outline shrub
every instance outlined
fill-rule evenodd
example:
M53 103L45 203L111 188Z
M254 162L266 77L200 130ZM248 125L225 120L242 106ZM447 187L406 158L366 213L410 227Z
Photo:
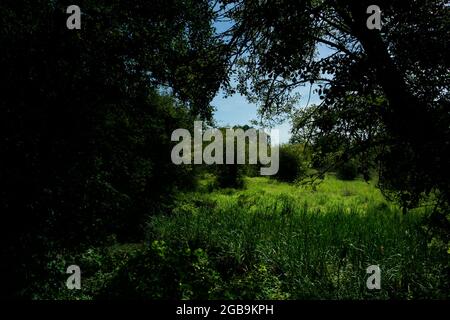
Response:
M352 160L350 160L340 165L336 168L336 176L341 180L353 180L357 177L358 173L358 167L356 161Z
M279 180L285 182L293 182L302 176L305 172L305 166L302 160L302 155L303 149L301 145L295 144L286 144L279 147L279 168L278 172L274 177Z
M244 184L243 176L241 170L237 164L233 164L225 165L226 164L217 166L217 183L218 187L223 188L243 188Z

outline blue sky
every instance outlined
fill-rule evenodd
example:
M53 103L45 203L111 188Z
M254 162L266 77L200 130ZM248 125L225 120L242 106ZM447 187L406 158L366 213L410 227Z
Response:
M219 93L212 102L212 105L216 107L217 110L214 115L216 121L219 126L229 126L250 124L251 119L252 120L258 119L257 112L257 106L248 102L245 97L241 96L240 94L236 94L228 98L223 98L223 94ZM288 121L278 127L280 135L280 143L284 143L289 142L291 125Z
M258 119L257 110L257 106L248 102L246 98L237 93L231 97L225 98L223 92L219 92L212 102L212 104L216 109L214 115L217 125L222 126L229 126L250 124L250 121ZM290 140L291 121L287 121L276 128L279 129L280 137L280 143L286 143ZM302 98L300 101L298 108L306 105L309 93L309 86L299 88L297 92L301 94ZM215 28L219 33L224 31L230 27L230 23L215 23ZM320 57L324 57L330 55L333 51L326 47L319 47L318 52ZM316 104L320 101L317 95L311 94L309 104Z
M243 125L247 124L250 125L250 121L258 119L257 110L257 106L248 102L246 98L237 93L230 97L224 98L223 92L219 92L212 102L212 104L216 109L214 116L218 126L224 126ZM287 122L278 127L280 134L280 143L285 143L289 141L291 125ZM228 29L232 25L228 22L221 22L213 24L218 32L221 33Z
M249 103L245 97L237 93L230 97L225 98L223 92L219 92L213 100L212 104L216 109L214 115L217 125L227 127L237 125L243 125L247 124L250 125L250 121L258 119L257 108L256 104ZM289 120L275 128L279 130L280 136L280 143L287 143L291 136L290 131L292 126ZM309 86L299 88L296 92L301 93L301 98L297 108L304 107L307 103L310 89ZM320 102L319 98L316 94L312 93L310 98L309 105L313 104L317 104ZM322 56L327 54L331 51L326 48L319 48L319 55Z

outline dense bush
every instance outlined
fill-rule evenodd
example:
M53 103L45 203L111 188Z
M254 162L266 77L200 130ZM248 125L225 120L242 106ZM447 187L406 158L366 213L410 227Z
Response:
M306 172L305 165L303 161L304 154L302 145L298 144L284 144L279 147L279 168L278 172L274 177L280 181L289 182L293 182L302 177Z
M243 175L244 173L244 168L242 164L237 164L237 142L235 138L233 146L234 148L234 164L226 164L226 156L227 152L226 145L226 128L220 128L223 136L223 164L217 164L213 166L215 171L216 179L216 186L220 188L242 188L244 185Z
M217 176L217 185L221 188L242 188L244 185L243 174L242 176L241 168L236 164L226 164L222 165L218 165L216 170Z
M148 215L160 211L178 189L192 187L192 170L187 166L174 166L170 159L171 143L170 136L174 128L191 127L194 117L209 117L211 109L208 104L218 85L213 79L218 61L212 48L210 9L203 1L176 1L168 5L166 1L87 1L83 7L83 28L74 32L66 28L66 6L60 1L26 0L21 1L1 1L0 8L4 30L0 36L0 61L2 92L0 103L0 145L2 157L0 172L0 210L3 220L1 233L1 273L8 276L3 291L8 296L27 296L30 283L46 277L48 259L52 252L101 245L109 236L116 235L120 241L137 241L142 235L142 225ZM208 82L201 77L208 74Z
M344 180L354 180L358 175L358 167L356 161L352 160L350 160L341 164L336 167L336 175L339 179Z

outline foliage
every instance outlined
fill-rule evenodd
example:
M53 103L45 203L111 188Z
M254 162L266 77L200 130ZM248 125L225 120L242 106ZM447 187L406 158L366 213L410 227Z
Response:
M384 19L382 31L366 29L368 0L235 1L183 0L82 0L82 30L65 29L69 2L61 0L3 0L0 4L1 87L0 114L0 210L4 217L0 231L3 284L2 296L41 299L113 299L117 298L158 299L380 299L449 298L449 156L450 140L448 34L450 13L443 0L380 1ZM172 130L191 127L194 119L213 123L211 101L221 84L232 94L231 84L236 82L238 90L260 106L261 122L272 124L290 114L294 123L293 145L281 146L280 181L293 181L309 172L304 162L311 161L317 175L326 177L322 184L309 189L264 178L242 178L260 168L255 165L218 165L202 171L209 181L197 183L196 166L175 166L170 160ZM379 263L383 271L383 291L369 292L365 289L366 266ZM82 290L70 291L65 288L66 266L75 264L83 266ZM379 192L371 181L342 181L323 173L336 168L338 178L353 179L357 168L367 180L371 169L377 168ZM301 87L307 85L323 102L296 109ZM217 35L213 21L231 22L229 30ZM400 203L402 208L385 201L382 194Z
M354 160L350 160L338 166L337 170L336 175L339 179L346 180L353 180L357 177L358 173L358 169L357 165Z
M298 179L300 179L305 175L307 170L306 166L306 162L304 148L302 145L289 144L285 144L278 147L279 157L279 169L277 174L273 177L281 181L288 182L294 182Z
M294 113L294 141L311 144L317 161L338 162L357 157L366 159L365 166L379 168L379 186L405 207L413 208L435 191L439 192L439 202L450 202L450 180L448 167L450 151L449 108L449 62L448 57L450 12L444 0L388 1L378 1L377 5L381 8L383 24L381 30L369 30L365 24L369 16L366 11L372 1L349 1L345 0L327 1L306 0L300 1L241 1L225 0L222 9L223 16L234 22L223 35L230 48L229 60L238 84L237 89L259 105L262 118L270 122ZM321 100L319 104L309 106L310 94L304 109L298 103L300 89L305 86Z
M4 291L6 295L26 297L30 283L44 276L49 255L63 248L82 248L98 245L115 233L121 241L135 241L142 237L142 225L147 215L160 211L179 189L192 187L192 168L173 165L170 160L170 134L174 129L190 125L195 117L211 119L210 100L217 90L221 65L218 42L214 37L211 22L213 14L207 1L82 1L82 30L66 29L67 1L27 0L23 1L1 1L0 8L2 31L0 37L2 52L0 59L2 94L0 105L0 131L2 162L0 170L0 210L5 218L2 224L2 273L8 275Z
M237 151L238 143L237 139L233 139L233 153L234 155L233 164L227 164L226 158L227 150L227 128L220 128L223 138L223 164L217 165L214 166L215 170L217 187L222 188L241 188L244 186L244 182L243 177L244 169L242 164L237 164ZM245 154L247 158L248 152L248 142L246 139L245 144ZM247 130L249 127L240 127L236 126L231 129L240 129Z
M149 220L146 245L112 247L103 253L101 267L96 266L91 270L104 270L86 275L89 285L78 293L80 298L89 298L238 299L394 299L449 298L449 265L448 244L426 233L423 222L429 211L417 209L405 217L397 206L387 203L374 185L361 181L341 181L329 176L315 191L265 178L247 178L247 190L235 190L231 193L220 190L210 193L187 193L180 197L171 215L154 216ZM374 263L381 266L382 290L371 291L366 288L366 268ZM98 261L99 256L90 251L81 262ZM112 254L116 257L114 261L107 257Z

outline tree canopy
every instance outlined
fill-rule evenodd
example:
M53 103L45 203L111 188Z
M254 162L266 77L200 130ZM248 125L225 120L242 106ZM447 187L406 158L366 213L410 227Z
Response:
M2 157L0 172L0 209L2 217L2 272L9 276L4 291L14 290L14 294L27 295L21 290L44 276L49 255L61 248L77 248L105 241L112 236L130 240L140 237L145 217L157 211L169 199L172 189L189 187L192 175L188 167L177 167L170 162L171 132L180 127L190 127L194 118L211 119L210 101L218 88L223 66L219 54L221 47L212 27L213 11L208 1L173 0L169 1L102 1L95 0L77 1L82 10L82 30L66 29L67 8L71 3L64 1L36 0L0 2L0 51L1 86L0 113L0 145Z
M262 118L269 121L288 115L293 115L294 139L314 145L316 158L323 166L357 156L363 157L365 167L376 166L379 170L382 189L402 202L405 207L416 206L422 197L432 192L438 193L440 200L449 203L450 177L448 169L450 138L449 89L450 79L449 42L450 10L443 0L381 1L375 3L381 8L382 30L370 29L365 25L370 15L366 11L373 1L330 0L272 1L251 1L222 1L221 13L222 19L228 19L230 26L222 35L229 46L230 75L238 80L237 90L259 104ZM310 86L320 97L322 103L299 108L299 87ZM320 54L319 48L326 48L329 54Z

